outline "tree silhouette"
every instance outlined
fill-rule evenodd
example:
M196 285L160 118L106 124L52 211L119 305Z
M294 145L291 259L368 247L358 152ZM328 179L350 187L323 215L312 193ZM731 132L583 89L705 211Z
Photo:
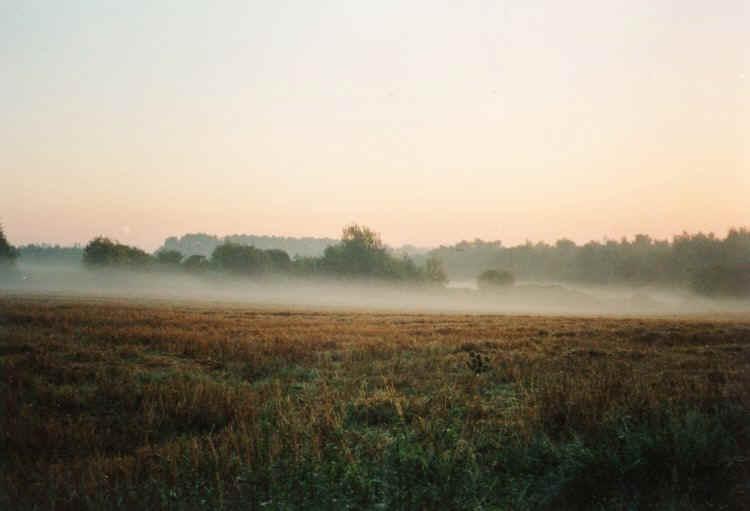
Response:
M140 249L122 244L105 237L99 236L89 242L84 249L83 258L83 264L91 268L114 266L123 267L143 268L149 265L153 259L149 254Z
M18 252L8 241L5 235L4 230L2 225L0 225L0 264L5 265L9 265L13 264L18 256Z

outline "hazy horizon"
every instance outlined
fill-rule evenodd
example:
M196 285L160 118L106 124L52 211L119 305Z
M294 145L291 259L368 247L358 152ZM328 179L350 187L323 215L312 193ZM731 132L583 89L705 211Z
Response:
M308 3L225 2L218 9L203 3L8 2L1 6L0 94L4 114L0 221L12 243L83 243L100 234L152 251L168 236L194 232L338 238L342 226L354 221L375 228L389 245L435 246L480 238L515 245L527 240L552 242L564 236L578 243L645 233L662 240L685 231L725 234L730 227L750 225L750 5L746 2L552 2L401 2L353 3L341 1Z
M577 246L582 246L589 242L602 243L609 241L619 242L623 239L633 242L636 235L646 235L656 242L666 241L672 243L675 237L685 234L694 235L702 233L708 235L713 234L718 239L723 239L730 230L745 229L750 227L742 225L732 225L725 232L701 231L685 231L661 238L652 235L648 233L637 231L633 236L625 236L618 238L606 235L583 241L577 241L568 236L562 235L558 238L547 240L534 240L528 239L511 244L501 240L476 238L456 240L435 245L414 245L407 242L399 245L386 243L386 246L392 249L398 249L409 247L419 250L429 251L443 247L450 247L458 245L464 242L472 243L478 240L487 243L500 242L503 247L510 248L522 246L528 243L546 243L553 246L557 240L573 240ZM134 245L138 248L146 249L147 252L154 252L164 247L164 242L171 237L179 239L184 236L195 235L203 235L215 236L220 240L234 236L248 236L288 238L301 240L306 238L321 240L325 239L340 240L340 235L328 237L306 235L292 236L282 234L232 233L221 234L200 232L185 232L177 234L169 235L153 248ZM48 246L56 244L47 240L33 240L25 243L17 243L18 247L34 245ZM57 244L64 247L77 247L84 248L90 240L69 243ZM102 236L117 242L123 242L122 238L101 233L94 237ZM7 231L4 225L2 230Z

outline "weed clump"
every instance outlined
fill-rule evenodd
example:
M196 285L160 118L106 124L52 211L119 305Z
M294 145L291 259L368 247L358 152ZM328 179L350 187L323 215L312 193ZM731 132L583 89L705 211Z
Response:
M469 358L467 362L468 367L473 373L478 375L487 371L490 369L490 364L489 357L479 352L475 351L469 351Z

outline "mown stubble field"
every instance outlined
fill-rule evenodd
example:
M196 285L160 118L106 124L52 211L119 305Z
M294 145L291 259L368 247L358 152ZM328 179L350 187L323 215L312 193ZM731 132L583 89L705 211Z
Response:
M0 509L749 509L750 318L624 318L440 315L264 310L232 306L0 296Z

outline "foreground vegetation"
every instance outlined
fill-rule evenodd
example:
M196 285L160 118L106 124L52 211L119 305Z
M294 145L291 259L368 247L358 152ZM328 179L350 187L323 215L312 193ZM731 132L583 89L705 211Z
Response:
M750 320L679 320L374 314L260 310L227 307L7 297L0 299L0 509L30 509L745 509L748 504L748 407L750 399Z

